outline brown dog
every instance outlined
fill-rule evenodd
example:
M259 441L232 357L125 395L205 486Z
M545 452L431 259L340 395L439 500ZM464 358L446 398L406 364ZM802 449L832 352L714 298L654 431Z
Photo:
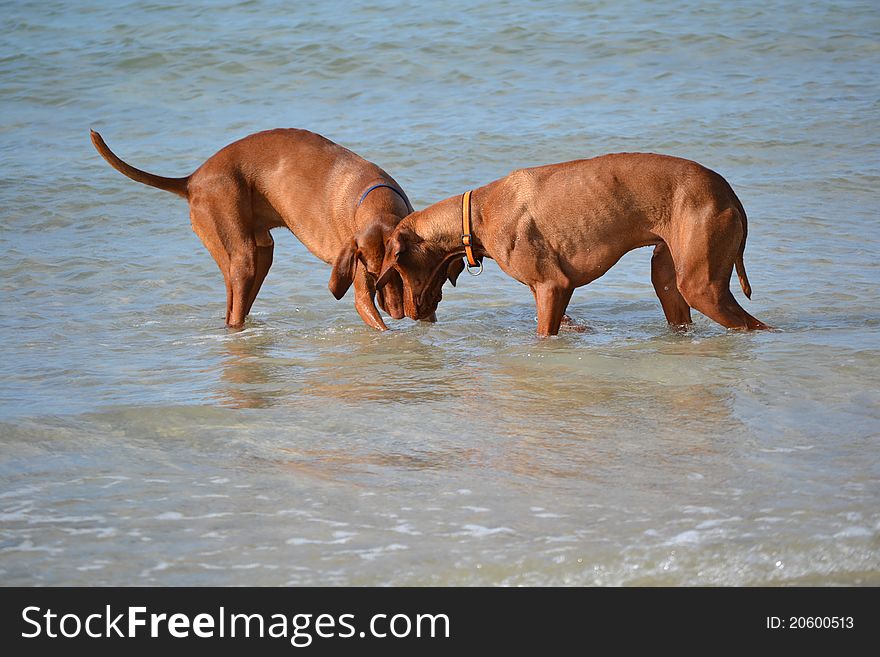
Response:
M377 287L394 278L395 269L404 279L404 310L413 320L433 313L440 298L441 274L452 260L467 255L473 262L484 256L494 259L504 272L531 288L537 305L539 336L556 335L573 290L600 277L628 251L653 244L652 281L670 325L691 323L691 306L727 328L752 329L770 328L744 311L728 289L734 265L747 298L751 293L743 263L747 229L745 211L728 183L718 174L692 161L655 154L623 153L521 170L473 191L468 203L467 195L449 198L404 218L386 242L384 260ZM463 215L471 214L470 229L463 228ZM468 255L465 242L470 241L472 253Z
M354 281L356 310L366 324L381 331L388 329L375 306L375 280L384 257L384 241L402 218L412 211L409 201L391 176L374 164L315 133L296 129L276 129L250 135L220 150L188 177L170 179L132 168L112 153L98 133L91 130L91 139L100 154L114 168L135 181L178 194L189 201L192 227L217 263L225 279L227 295L226 323L231 327L241 327L272 264L274 243L269 230L286 225L315 256L330 264L335 264L328 287L339 299ZM379 305L395 319L403 318L402 281L393 278L379 294Z

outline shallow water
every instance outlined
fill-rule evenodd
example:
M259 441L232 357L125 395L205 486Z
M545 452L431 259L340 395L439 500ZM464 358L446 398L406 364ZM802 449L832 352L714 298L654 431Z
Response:
M409 3L357 6L336 2L292 10L290 3L4 3L0 54L0 290L0 583L5 584L225 585L230 584L672 584L880 584L880 352L877 280L880 14L871 2L706 2ZM330 272L290 235L276 230L276 261L243 332L225 330L223 278L189 227L185 202L122 178L98 157L87 138L90 125L126 160L155 173L184 176L224 144L256 130L279 126L307 127L351 148L394 174L418 208L523 167L625 150L657 151L695 159L724 174L750 214L746 264L755 293L745 309L780 330L756 334L730 333L700 316L686 335L668 330L649 281L649 250L630 253L601 280L576 291L569 311L592 330L537 341L532 296L490 262L484 275L447 289L434 326L400 320L384 335L365 328L348 298L336 303L325 288Z

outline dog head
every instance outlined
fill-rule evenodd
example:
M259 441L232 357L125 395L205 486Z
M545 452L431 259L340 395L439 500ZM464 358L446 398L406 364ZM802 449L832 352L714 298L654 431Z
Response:
M400 225L385 242L384 257L376 283L377 289L382 289L398 278L402 278L404 291L403 302L405 315L414 320L428 319L434 313L442 298L442 287L447 279L455 286L458 277L465 267L460 254L450 253L420 237L410 228Z
M385 240L393 230L394 224L380 220L376 220L352 238L339 252L332 270L328 287L336 299L341 299L352 284L359 264L363 267L369 282L374 285L383 261ZM379 306L395 319L400 319L404 317L403 284L399 275L389 277L382 289L377 291L377 301Z

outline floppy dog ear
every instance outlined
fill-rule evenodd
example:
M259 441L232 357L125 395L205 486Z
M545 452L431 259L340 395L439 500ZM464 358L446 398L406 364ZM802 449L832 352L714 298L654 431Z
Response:
M450 262L447 268L447 278L452 285L456 286L457 279L465 267L464 258L459 258Z
M377 289L384 287L389 281L394 271L394 266L398 261L400 256L407 248L408 244L403 234L399 234L391 237L385 245L385 253L381 269L376 281L375 285Z
M334 297L338 300L344 296L353 282L359 251L356 239L352 238L349 243L340 250L332 270L328 286Z

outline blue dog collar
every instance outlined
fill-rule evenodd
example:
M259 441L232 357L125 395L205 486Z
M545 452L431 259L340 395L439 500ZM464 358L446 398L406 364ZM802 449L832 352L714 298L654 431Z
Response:
M367 196L375 189L384 187L390 189L398 195L405 203L411 213L413 209L408 199L402 191L391 185L386 183L379 183L368 188L363 194L357 204L358 208Z

